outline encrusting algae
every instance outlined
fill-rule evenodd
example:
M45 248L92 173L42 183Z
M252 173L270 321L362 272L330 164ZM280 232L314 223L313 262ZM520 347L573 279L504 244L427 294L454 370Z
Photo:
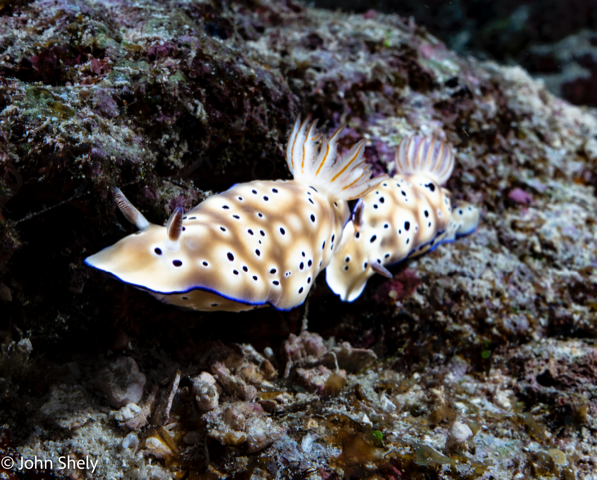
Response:
M338 128L329 139L316 132L316 122L301 121L299 116L290 135L287 148L287 164L295 180L257 181L236 185L225 192L211 197L183 215L182 208L176 209L165 226L151 225L119 190L115 189L116 200L125 217L139 228L139 232L129 236L85 260L87 265L110 274L120 280L147 291L162 301L190 309L240 311L271 305L280 310L288 310L303 303L318 273L328 266L341 240L343 228L351 214L347 202L365 195L386 177L371 178L371 167L363 160L364 141L359 142L344 156L337 158L337 141L344 127Z

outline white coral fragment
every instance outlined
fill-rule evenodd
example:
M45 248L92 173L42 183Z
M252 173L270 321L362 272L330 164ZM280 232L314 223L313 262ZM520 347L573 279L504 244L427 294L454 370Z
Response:
M193 387L192 385L192 390L198 408L203 411L211 411L218 407L219 395L215 378L207 372L202 372L199 376L192 379Z
M455 450L460 449L468 450L468 446L467 442L473 435L473 433L469 426L459 421L455 421L449 429L445 447L445 451L446 455L450 455L451 452Z

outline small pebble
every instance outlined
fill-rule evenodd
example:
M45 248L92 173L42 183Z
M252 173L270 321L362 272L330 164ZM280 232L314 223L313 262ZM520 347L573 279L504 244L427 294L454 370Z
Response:
M120 357L99 372L95 384L96 388L105 395L108 403L115 408L120 408L132 403L136 404L141 400L146 380L145 375L139 371L139 367L134 359L130 357Z
M198 408L203 411L211 411L218 407L219 399L219 395L216 384L215 378L207 372L202 372L199 376L191 379L192 383L193 383L192 390Z
M161 459L170 457L173 453L171 449L163 442L159 438L155 437L148 437L145 442L147 453L157 458Z
M469 426L459 421L455 421L449 429L445 447L445 451L446 455L450 455L452 451L459 449L469 450L468 449L467 441L473 436L473 433Z

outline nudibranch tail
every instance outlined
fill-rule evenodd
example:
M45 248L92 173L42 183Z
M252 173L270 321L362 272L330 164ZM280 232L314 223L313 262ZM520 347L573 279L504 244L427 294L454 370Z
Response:
M397 173L405 175L420 174L424 174L440 185L444 184L449 178L453 170L455 161L454 154L450 145L434 136L428 137L414 136L402 140L396 151L395 158Z
M139 211L125 196L119 188L115 187L113 189L114 196L118 207L127 220L135 225L141 230L145 230L150 224L146 219Z
M371 168L362 157L365 147L365 141L358 142L347 154L340 157L337 156L337 142L346 125L341 126L333 133L329 139L316 132L316 121L310 122L308 118L302 122L299 116L295 123L288 142L286 158L288 166L297 181L320 188L332 198L342 200L352 200L360 197L368 193L386 177L378 177L371 180Z

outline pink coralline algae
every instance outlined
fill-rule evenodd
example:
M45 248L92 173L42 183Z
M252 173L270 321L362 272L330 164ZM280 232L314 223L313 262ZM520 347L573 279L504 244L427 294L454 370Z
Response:
M512 200L517 203L530 205L533 201L533 196L527 192L519 188L515 188L508 193L508 198Z
M314 360L320 357L326 353L327 349L320 335L306 331L303 331L297 336L291 333L288 339L284 344L282 351L282 356L285 361L294 363L301 362L306 362L310 360Z
M415 269L405 269L389 281L385 282L380 286L377 289L372 296L375 301L380 304L385 304L389 302L399 302L406 298L410 297L421 283L421 281Z

